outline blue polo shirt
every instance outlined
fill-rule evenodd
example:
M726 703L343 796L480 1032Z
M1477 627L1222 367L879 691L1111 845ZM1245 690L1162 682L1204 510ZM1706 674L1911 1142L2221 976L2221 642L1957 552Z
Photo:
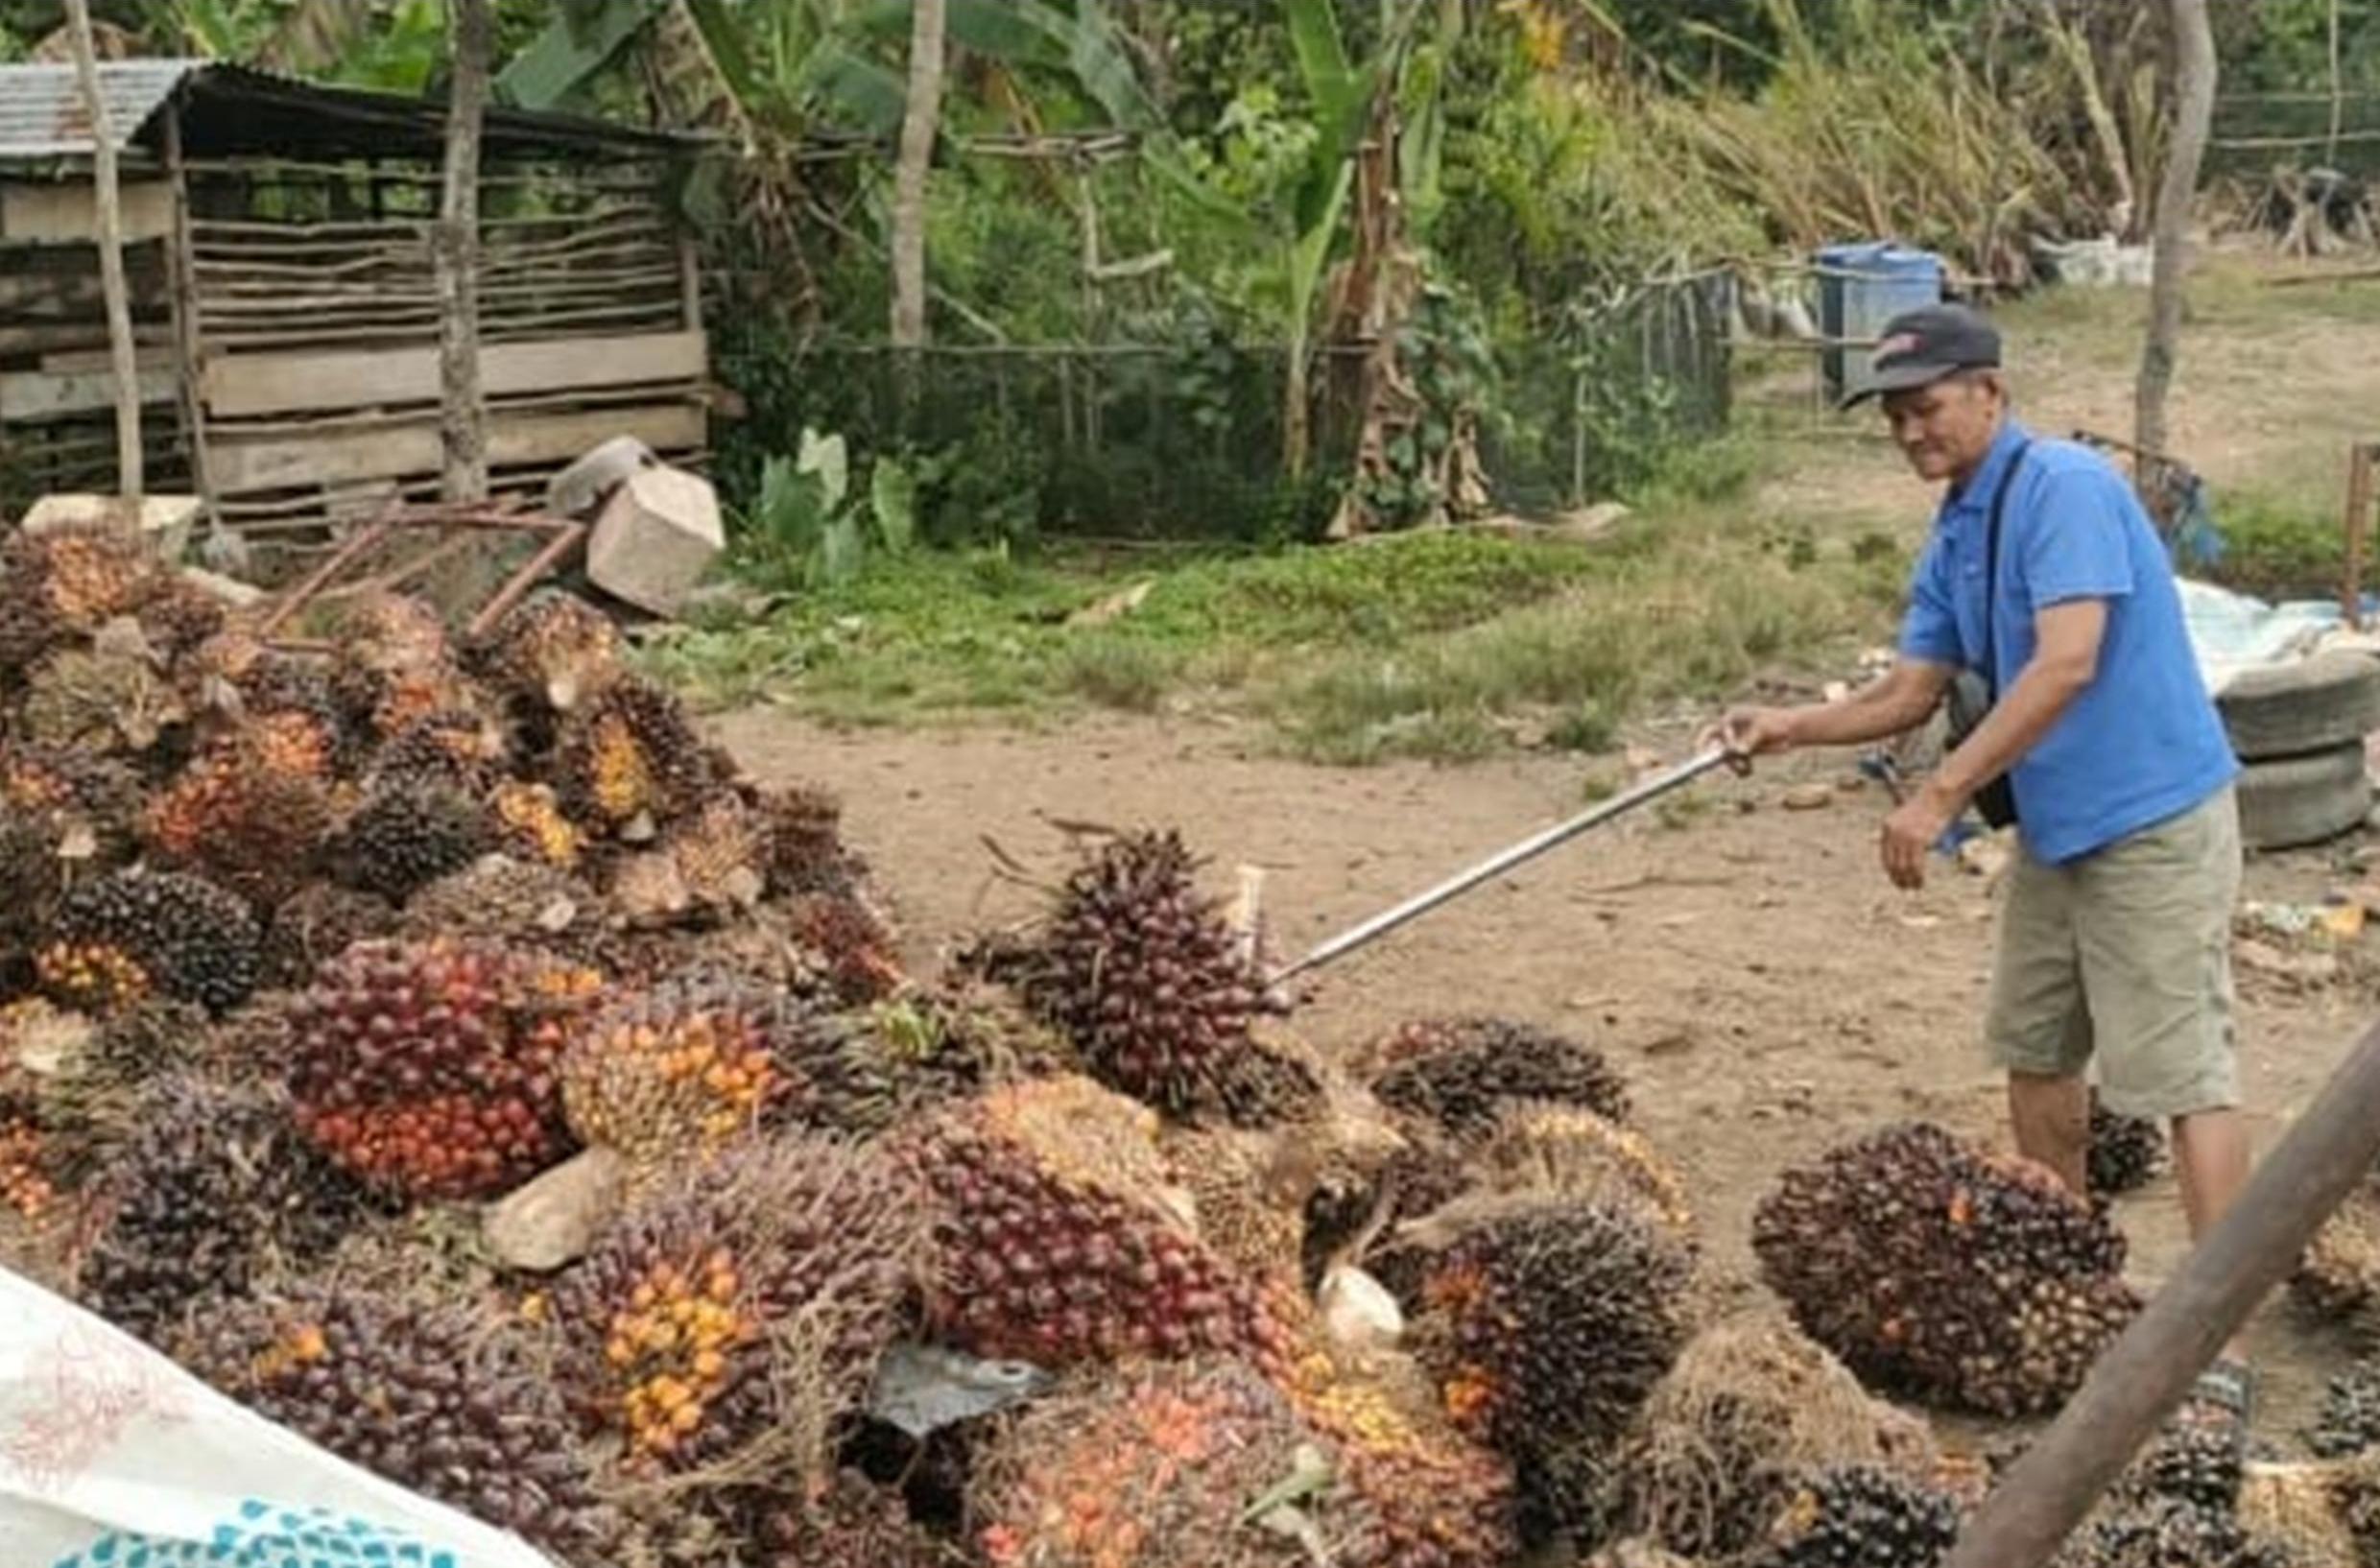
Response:
M2053 864L2070 862L2198 805L2232 780L2240 769L2193 655L2169 555L2126 479L2099 454L2077 443L2033 438L2011 420L2004 427L1978 473L1945 498L1916 573L1899 648L1905 656L1930 663L1978 668L1982 657L1989 508L2023 447L2005 504L1994 625L1995 690L2009 692L2035 650L2035 615L2043 606L2093 597L2106 601L2107 618L2095 678L2011 772L2022 841L2036 859Z

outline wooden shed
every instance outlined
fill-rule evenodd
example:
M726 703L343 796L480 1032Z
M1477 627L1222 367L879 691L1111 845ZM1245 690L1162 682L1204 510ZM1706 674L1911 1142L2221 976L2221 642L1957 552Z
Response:
M322 86L219 61L158 59L103 63L102 89L123 170L123 209L153 491L179 486L200 495L219 520L247 534L292 534L436 492L440 466L439 338L431 243L442 175L444 107L428 100ZM633 435L675 462L700 462L705 442L707 368L696 251L670 201L699 144L685 137L582 118L489 107L484 129L480 303L490 479L498 494L529 491L587 448L613 435ZM94 236L90 123L71 66L0 66L0 504L12 511L48 490L113 488L112 381Z

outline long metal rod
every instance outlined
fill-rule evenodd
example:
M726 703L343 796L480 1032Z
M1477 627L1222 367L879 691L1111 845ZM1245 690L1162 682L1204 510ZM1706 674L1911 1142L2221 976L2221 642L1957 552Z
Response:
M1726 751L1716 747L1677 767L1650 778L1573 817L1507 848L1406 901L1329 939L1272 977L1274 983L1285 981L1332 962L1370 942L1482 883L1553 848L1578 835L1678 789L1728 761Z
M1944 1568L2041 1568L2068 1536L2266 1295L2293 1270L2306 1244L2380 1158L2380 1024L2368 1031L2321 1092L2261 1165L2236 1203L2104 1356L2058 1419L2018 1462L1962 1536Z

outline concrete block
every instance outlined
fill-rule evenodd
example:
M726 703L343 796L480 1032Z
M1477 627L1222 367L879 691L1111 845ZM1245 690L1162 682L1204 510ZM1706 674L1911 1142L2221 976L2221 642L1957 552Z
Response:
M705 571L726 549L726 536L715 491L704 479L674 468L654 467L629 477L606 504L592 531L587 551L587 576L595 585L635 606L665 617L677 614Z
M136 511L120 496L87 493L61 493L42 497L24 515L19 525L26 534L36 535L55 531L102 527L133 529L153 545L164 560L178 560L186 551L193 527L202 509L199 497L186 495L155 495L144 497Z
M624 482L636 473L658 465L659 460L643 440L626 435L611 439L591 449L553 478L546 488L546 506L551 514L580 519L594 514Z

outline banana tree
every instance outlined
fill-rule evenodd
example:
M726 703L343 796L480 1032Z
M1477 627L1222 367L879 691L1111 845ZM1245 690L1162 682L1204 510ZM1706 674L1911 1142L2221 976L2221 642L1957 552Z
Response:
M1435 206L1440 139L1440 90L1452 43L1464 24L1461 0L1385 0L1383 37L1368 59L1351 60L1338 24L1334 0L1287 0L1290 36L1312 112L1314 131L1291 211L1291 230L1276 238L1288 311L1286 381L1283 415L1283 467L1292 479L1302 478L1310 463L1312 440L1312 362L1316 309L1348 209L1359 154L1369 136L1395 137L1400 113L1417 133L1398 141L1396 173L1404 196L1426 213Z

